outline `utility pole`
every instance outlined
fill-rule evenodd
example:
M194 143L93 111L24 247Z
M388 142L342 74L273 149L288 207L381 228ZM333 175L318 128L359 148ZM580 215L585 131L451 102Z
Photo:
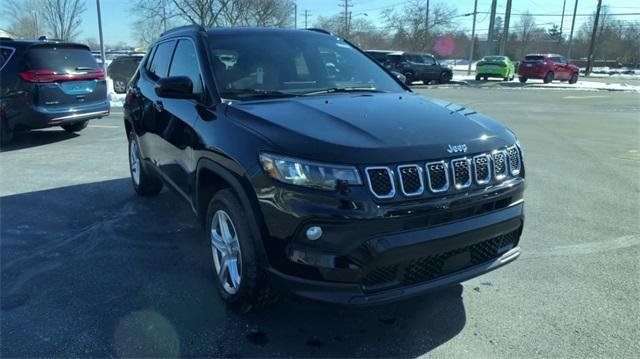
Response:
M504 55L505 49L507 44L509 32L509 25L510 21L511 9L512 0L507 0L505 15L504 29L502 41L500 45L500 49L499 53L500 55Z
M103 70L106 78L107 76L106 57L104 43L103 38L103 34L101 16L101 11L100 0L96 0L97 13L98 23L99 36L102 65Z
M575 0L574 10L571 28L570 32L568 48L567 53L567 59L571 61L571 59L572 40L573 36L575 23L577 10L578 6L578 0Z
M343 13L344 19L344 37L348 37L349 33L349 16L350 18L349 8L353 6L349 4L349 0L341 0L344 2L340 5L344 7L344 15Z
M563 5L562 15L561 20L559 36L558 41L560 44L562 41L563 28L564 18L565 14L566 0L564 0Z
M477 8L477 4L478 0L475 0L474 3L473 19L472 32L469 57L468 71L467 75L471 75L471 64L473 60L473 56L475 44L475 32L476 22Z
M494 52L495 51L495 47L493 45L493 34L495 23L497 0L492 0L490 18L489 28L488 31L487 44L485 48L485 55L489 55L489 54Z
M32 9L32 14L34 18L35 36L36 39L39 38L39 34L38 21L37 11L33 10Z
M593 64L593 60L594 50L596 38L599 19L600 15L602 0L598 0L597 8L594 22L591 40L589 50L587 62L587 66L585 70L585 76L589 76L591 72Z
M428 39L429 29L429 15L430 1L428 0L426 0L426 4L425 23L425 41L427 37Z
M305 24L304 27L307 28L308 28L308 17L311 15L309 11L308 10L304 10L304 20L305 18L304 23Z
M298 3L294 2L294 29L297 29L297 15L298 13L297 8L297 4Z

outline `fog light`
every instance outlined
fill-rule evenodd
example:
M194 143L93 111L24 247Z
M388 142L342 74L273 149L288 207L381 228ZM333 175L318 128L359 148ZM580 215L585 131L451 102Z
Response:
M306 234L307 238L312 241L314 241L318 239L322 236L323 232L321 227L317 226L312 226L307 229Z

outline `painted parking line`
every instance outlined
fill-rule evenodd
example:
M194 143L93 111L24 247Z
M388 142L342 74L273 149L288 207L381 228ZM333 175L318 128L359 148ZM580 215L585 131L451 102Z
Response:
M600 95L591 95L579 96L572 95L568 96L564 96L563 99L584 99L601 98L607 98L610 96Z
M122 126L112 125L90 125L87 127L94 128L107 128L114 129L119 128Z

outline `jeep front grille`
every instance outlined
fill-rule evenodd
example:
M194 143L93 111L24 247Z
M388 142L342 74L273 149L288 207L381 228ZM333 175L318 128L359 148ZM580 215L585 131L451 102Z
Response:
M520 175L522 167L520 152L517 145L491 152L472 156L429 162L423 165L417 164L404 164L396 166L381 166L364 168L370 190L377 199L392 199L400 195L407 197L413 197L422 195L426 193L435 194L463 190L476 186L486 186L494 182L502 182L510 176L516 177ZM398 194L395 189L399 188Z
M391 198L395 196L395 186L393 178L393 174L391 170L387 167L370 167L366 169L367 179L371 190L374 195L378 198L383 199L387 198Z

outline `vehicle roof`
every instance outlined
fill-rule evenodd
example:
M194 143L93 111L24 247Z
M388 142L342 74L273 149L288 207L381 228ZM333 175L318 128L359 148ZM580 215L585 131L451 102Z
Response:
M372 49L370 50L363 50L366 52L373 52L389 54L394 53L399 51L389 50L378 50Z
M19 48L24 48L33 46L44 45L61 45L72 46L85 47L89 50L88 46L83 44L71 42L54 40L22 40L4 39L0 39L0 45Z
M531 53L533 54L529 54L525 55L525 57L530 56L541 56L546 57L559 56L563 56L559 54L549 53Z
M435 57L435 56L429 53L408 52L401 51L394 51L388 54L389 55L413 55L426 56L430 56Z

